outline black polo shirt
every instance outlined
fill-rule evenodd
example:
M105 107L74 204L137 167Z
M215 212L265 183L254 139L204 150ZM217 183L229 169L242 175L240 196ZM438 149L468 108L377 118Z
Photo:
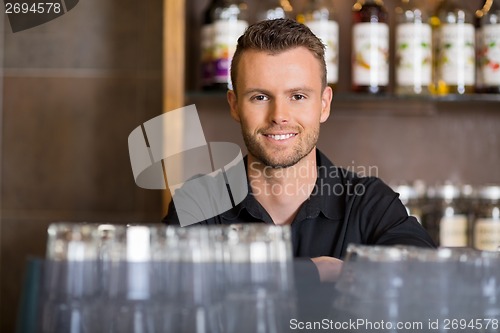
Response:
M327 157L318 150L316 150L318 174L315 188L309 198L302 204L291 225L293 251L294 257L310 257L329 256L343 259L346 253L347 246L351 243L371 245L411 245L423 247L435 247L432 239L414 217L408 215L406 210L395 192L377 177L359 177L350 171L334 166ZM199 223L204 224L265 223L273 224L272 218L254 197L249 188L249 193L245 199L231 210ZM163 220L168 224L180 224L173 204L170 204L169 213Z

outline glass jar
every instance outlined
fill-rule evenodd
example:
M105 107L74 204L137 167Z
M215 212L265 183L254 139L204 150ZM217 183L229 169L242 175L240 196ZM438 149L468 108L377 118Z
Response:
M394 191L399 194L399 198L405 207L407 211L408 215L415 217L419 223L422 223L422 215L423 217L422 208L422 197L421 193L417 187L405 184L401 184L393 187Z
M425 225L428 229L436 244L442 247L467 247L469 244L469 222L467 210L461 195L461 189L458 185L447 184L434 188L429 195L430 205L430 211L427 215L425 221Z
M479 250L492 251L497 251L500 246L500 186L484 186L478 192L478 197L479 201L476 213L476 218L474 224L474 247Z

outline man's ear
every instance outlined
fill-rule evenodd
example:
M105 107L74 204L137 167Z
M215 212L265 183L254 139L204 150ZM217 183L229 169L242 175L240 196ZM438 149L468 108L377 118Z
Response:
M331 87L327 86L323 91L321 101L322 99L322 108L320 118L320 123L322 123L326 121L329 117L330 113L331 102L333 97L333 92Z
M227 93L227 100L230 107L230 110L232 118L238 122L240 122L240 118L238 112L238 105L237 98L236 94L234 90L229 90Z

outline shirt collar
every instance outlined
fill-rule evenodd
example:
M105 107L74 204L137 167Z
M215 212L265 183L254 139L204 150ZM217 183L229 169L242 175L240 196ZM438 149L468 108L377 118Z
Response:
M316 149L316 155L318 174L315 188L310 196L301 207L294 221L298 221L308 218L316 218L321 213L326 217L334 220L341 219L344 214L344 209L345 187L343 184L343 178L345 170L335 166L319 149ZM252 194L251 188L247 180L248 188L248 193L243 201L232 209L222 214L223 217L228 220L235 220L246 212L256 219L268 223L272 223L272 219ZM247 170L248 156L244 156L244 163Z

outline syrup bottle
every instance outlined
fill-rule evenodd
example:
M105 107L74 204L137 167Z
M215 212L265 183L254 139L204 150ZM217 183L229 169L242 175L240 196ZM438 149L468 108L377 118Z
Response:
M212 0L206 9L203 16L203 21L200 33L201 47L201 84L203 90L210 90L213 86L213 65L214 65L212 57L213 53L214 35L213 37L214 29L213 18L214 12L216 8L222 6L222 0Z
M312 0L304 10L304 22L318 38L320 38L323 43L326 47L325 52L325 60L327 68L327 83L335 92L338 81L339 65L339 55L338 51L339 39L339 26L334 17L334 12L331 0Z
M478 80L477 87L477 91L483 93L500 93L500 1L496 0L486 0L482 10L475 13L478 20L478 45L477 74Z
M442 0L438 5L432 18L431 23L433 27L434 41L434 76L431 88L432 93L439 95L474 93L475 79L475 29L473 23L473 16L467 9L463 7L463 1L451 0Z
M424 10L421 6L421 2L413 0L401 0L399 5L396 9L396 38L395 47L396 57L395 74L396 93L402 95L410 95L427 94L432 80L432 32L431 27L427 22L428 18Z
M213 77L214 87L219 90L223 90L232 89L232 85L230 75L230 67L233 55L236 49L238 39L244 32L248 25L247 18L247 7L246 3L240 0L223 0L223 6L216 7L214 11L213 35L214 41L212 58L214 66L213 71Z
M387 22L388 16L382 0L357 0L353 8L352 55L352 87L355 92L363 92L375 94L386 92L389 84L389 26Z

